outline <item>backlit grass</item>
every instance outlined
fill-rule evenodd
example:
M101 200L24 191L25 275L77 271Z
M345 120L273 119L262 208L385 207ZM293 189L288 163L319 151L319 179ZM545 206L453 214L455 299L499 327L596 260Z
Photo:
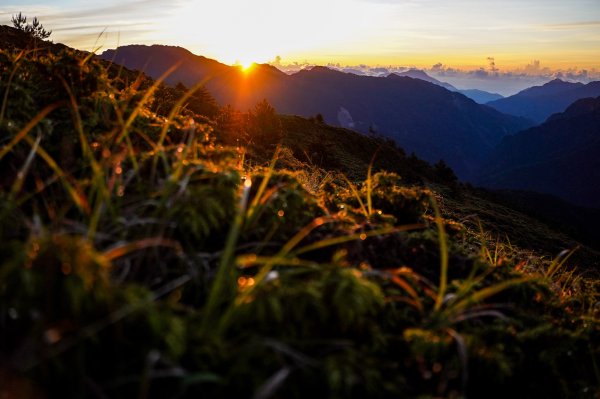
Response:
M346 142L337 150L347 158L334 165L335 157L327 153L317 161L311 152L285 143L304 126L314 124L313 135L330 129L295 117L283 117L281 142L251 140L231 146L231 131L207 115L197 115L185 106L199 86L170 102L170 111L157 114L153 110L166 108L159 83L66 49L27 52L0 50L0 97L2 101L0 164L0 391L13 397L253 397L257 398L352 397L596 397L599 381L598 280L580 274L565 253L553 259L525 250L465 220L454 220L444 190L422 186L424 178L435 180L435 170L417 159L414 169L401 151L388 146L365 155L363 145L353 151L352 134L333 128ZM396 156L405 171L388 169Z

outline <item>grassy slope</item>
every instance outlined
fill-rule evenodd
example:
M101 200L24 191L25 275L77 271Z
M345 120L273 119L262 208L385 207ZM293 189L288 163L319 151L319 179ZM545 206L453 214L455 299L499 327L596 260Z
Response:
M583 245L566 232L559 229L534 217L503 204L499 201L493 201L485 198L481 192L466 191L459 196L444 194L446 209L450 218L463 221L473 229L477 229L477 220L481 221L483 228L502 241L509 242L523 250L533 251L541 256L552 257L565 249L579 248L571 260L572 264L593 275L598 275L600 268L600 254L596 249ZM440 188L440 191L448 193L447 189Z
M554 256L564 249L580 247L574 262L589 272L597 274L600 270L600 253L595 249L583 245L574 238L578 233L587 233L587 238L592 239L593 232L582 228L591 226L577 226L570 236L561 225L554 227L551 221L545 222L539 219L551 211L544 212L537 218L507 205L510 201L494 200L493 194L460 186L455 184L451 187L439 177L431 166L418 159L407 157L403 151L395 147L392 142L369 137L349 130L316 123L310 120L293 116L286 116L282 118L285 133L283 141L284 145L290 147L296 157L304 162L329 170L339 170L352 179L365 179L370 161L375 156L374 170L385 170L398 173L407 184L427 184L443 195L443 210L448 217L462 221L474 230L478 230L478 220L491 235L512 243L525 250L530 250L547 257ZM546 197L533 197L540 201L550 202ZM573 208L574 216L578 215L577 210ZM556 208L549 203L551 209Z
M84 55L64 49L57 54L37 51L20 58L15 50L0 50L0 93L6 94L0 165L4 171L0 193L0 393L18 397L259 397L509 397L594 397L598 391L597 346L599 337L597 280L581 277L559 264L527 254L487 233L464 227L453 213L479 210L488 225L528 235L523 217L473 197L460 201L460 187L441 188L435 169L384 145L378 154L382 168L399 171L406 181L391 173L378 173L361 183L374 150L381 145L376 140L294 117L282 118L291 152L282 151L278 163L293 170L259 167L243 161L243 149L217 146L210 125L175 115L170 121L149 111L160 99L147 96L148 85L138 86L93 60L82 62ZM436 217L430 190L415 184L424 179L438 182L435 195L447 218ZM29 122L50 103L59 107L31 128ZM337 169L349 175L353 184L332 172Z
M365 178L370 162L374 158L374 168L395 172L401 175L407 181L412 183L422 181L424 177L435 178L434 173L428 164L418 159L409 159L402 150L394 145L393 141L374 138L349 130L331 126L295 116L282 116L282 122L284 134L282 143L293 151L295 157L303 162L320 167L327 170L340 170L350 178L360 180Z

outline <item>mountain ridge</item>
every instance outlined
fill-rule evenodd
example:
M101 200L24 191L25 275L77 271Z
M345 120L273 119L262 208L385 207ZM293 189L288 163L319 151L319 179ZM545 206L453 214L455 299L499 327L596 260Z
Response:
M477 104L462 94L450 91L438 85L419 79L390 75L386 78L355 75L320 66L287 75L273 67L260 66L245 73L238 68L219 65L212 68L176 71L165 81L172 82L179 80L190 87L211 75L205 86L221 104L230 104L239 109L248 109L265 98L281 113L310 117L320 113L327 123L352 128L363 133L374 132L393 139L409 152L413 152L431 162L443 159L452 167L460 178L466 180L472 179L486 155L505 135L516 132L532 125L530 121L503 114L489 107ZM121 50L103 53L100 58L124 62L128 67L144 65L150 76L156 78L168 69L165 61L169 58L151 50L163 50L162 47L137 47L124 49L127 54L137 53L139 60L135 65L119 54ZM206 63L203 58L190 59L197 63ZM171 63L176 63L178 59L170 59Z
M460 91L455 87L448 83L444 82L432 77L422 70L414 68L404 72L394 72L393 75L408 77L412 78L419 79L430 82L445 88L451 91Z
M555 79L543 85L531 87L511 96L485 104L507 114L529 118L539 124L543 122L553 114L565 111L568 106L577 100L588 97L595 97L600 95L600 81L591 82L587 84L566 82L559 79Z
M504 138L498 147L491 153L489 163L484 169L478 182L488 187L514 189L524 189L552 194L578 205L600 208L600 180L589 172L600 168L600 103L600 97L581 99L572 104L562 113L554 114L543 124Z

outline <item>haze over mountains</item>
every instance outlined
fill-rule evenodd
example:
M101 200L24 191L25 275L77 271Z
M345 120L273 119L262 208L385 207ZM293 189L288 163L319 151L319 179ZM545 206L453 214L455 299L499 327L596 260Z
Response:
M491 93L486 91L475 89L470 89L460 90L448 83L444 82L432 77L422 70L416 69L411 69L404 72L396 72L393 74L400 76L404 76L423 80L438 85L447 89L448 90L458 92L470 98L480 104L484 104L488 102L504 98L503 96L497 93Z
M242 110L248 109L262 99L267 99L280 113L307 116L322 114L327 123L355 129L364 133L374 132L393 139L408 152L413 152L433 163L443 158L463 181L474 178L485 157L505 136L533 125L526 119L503 114L487 106L480 105L463 95L426 81L392 74L385 78L353 75L318 66L289 76L270 65L256 65L249 73L191 53L183 48L163 46L127 46L104 52L100 58L114 61L129 68L142 70L156 79L175 64L180 63L180 67L165 79L169 83L183 82L187 87L206 80L206 87L221 104L230 104Z
M488 164L479 180L483 185L493 188L525 189L555 195L576 204L593 207L600 206L600 178L597 172L600 168L600 97L582 99L569 106L565 112L554 115L541 125L505 138L491 155Z
M457 90L462 94L468 97L481 104L487 104L488 102L498 100L505 97L500 94L496 93L492 93L487 91L476 89L465 89L461 90Z

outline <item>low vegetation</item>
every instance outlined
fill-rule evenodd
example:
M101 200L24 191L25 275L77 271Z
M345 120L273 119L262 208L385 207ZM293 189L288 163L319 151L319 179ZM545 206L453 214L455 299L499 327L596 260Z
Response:
M479 226L476 218L454 219L452 204L461 195L454 176L444 164L432 166L383 141L296 117L280 117L264 102L247 114L216 106L201 88L171 88L88 55L60 47L34 50L6 48L0 50L0 311L0 394L9 397L117 397L162 398L166 397L343 398L387 397L594 398L599 393L600 371L598 279L578 271L569 250L552 257L512 243Z

